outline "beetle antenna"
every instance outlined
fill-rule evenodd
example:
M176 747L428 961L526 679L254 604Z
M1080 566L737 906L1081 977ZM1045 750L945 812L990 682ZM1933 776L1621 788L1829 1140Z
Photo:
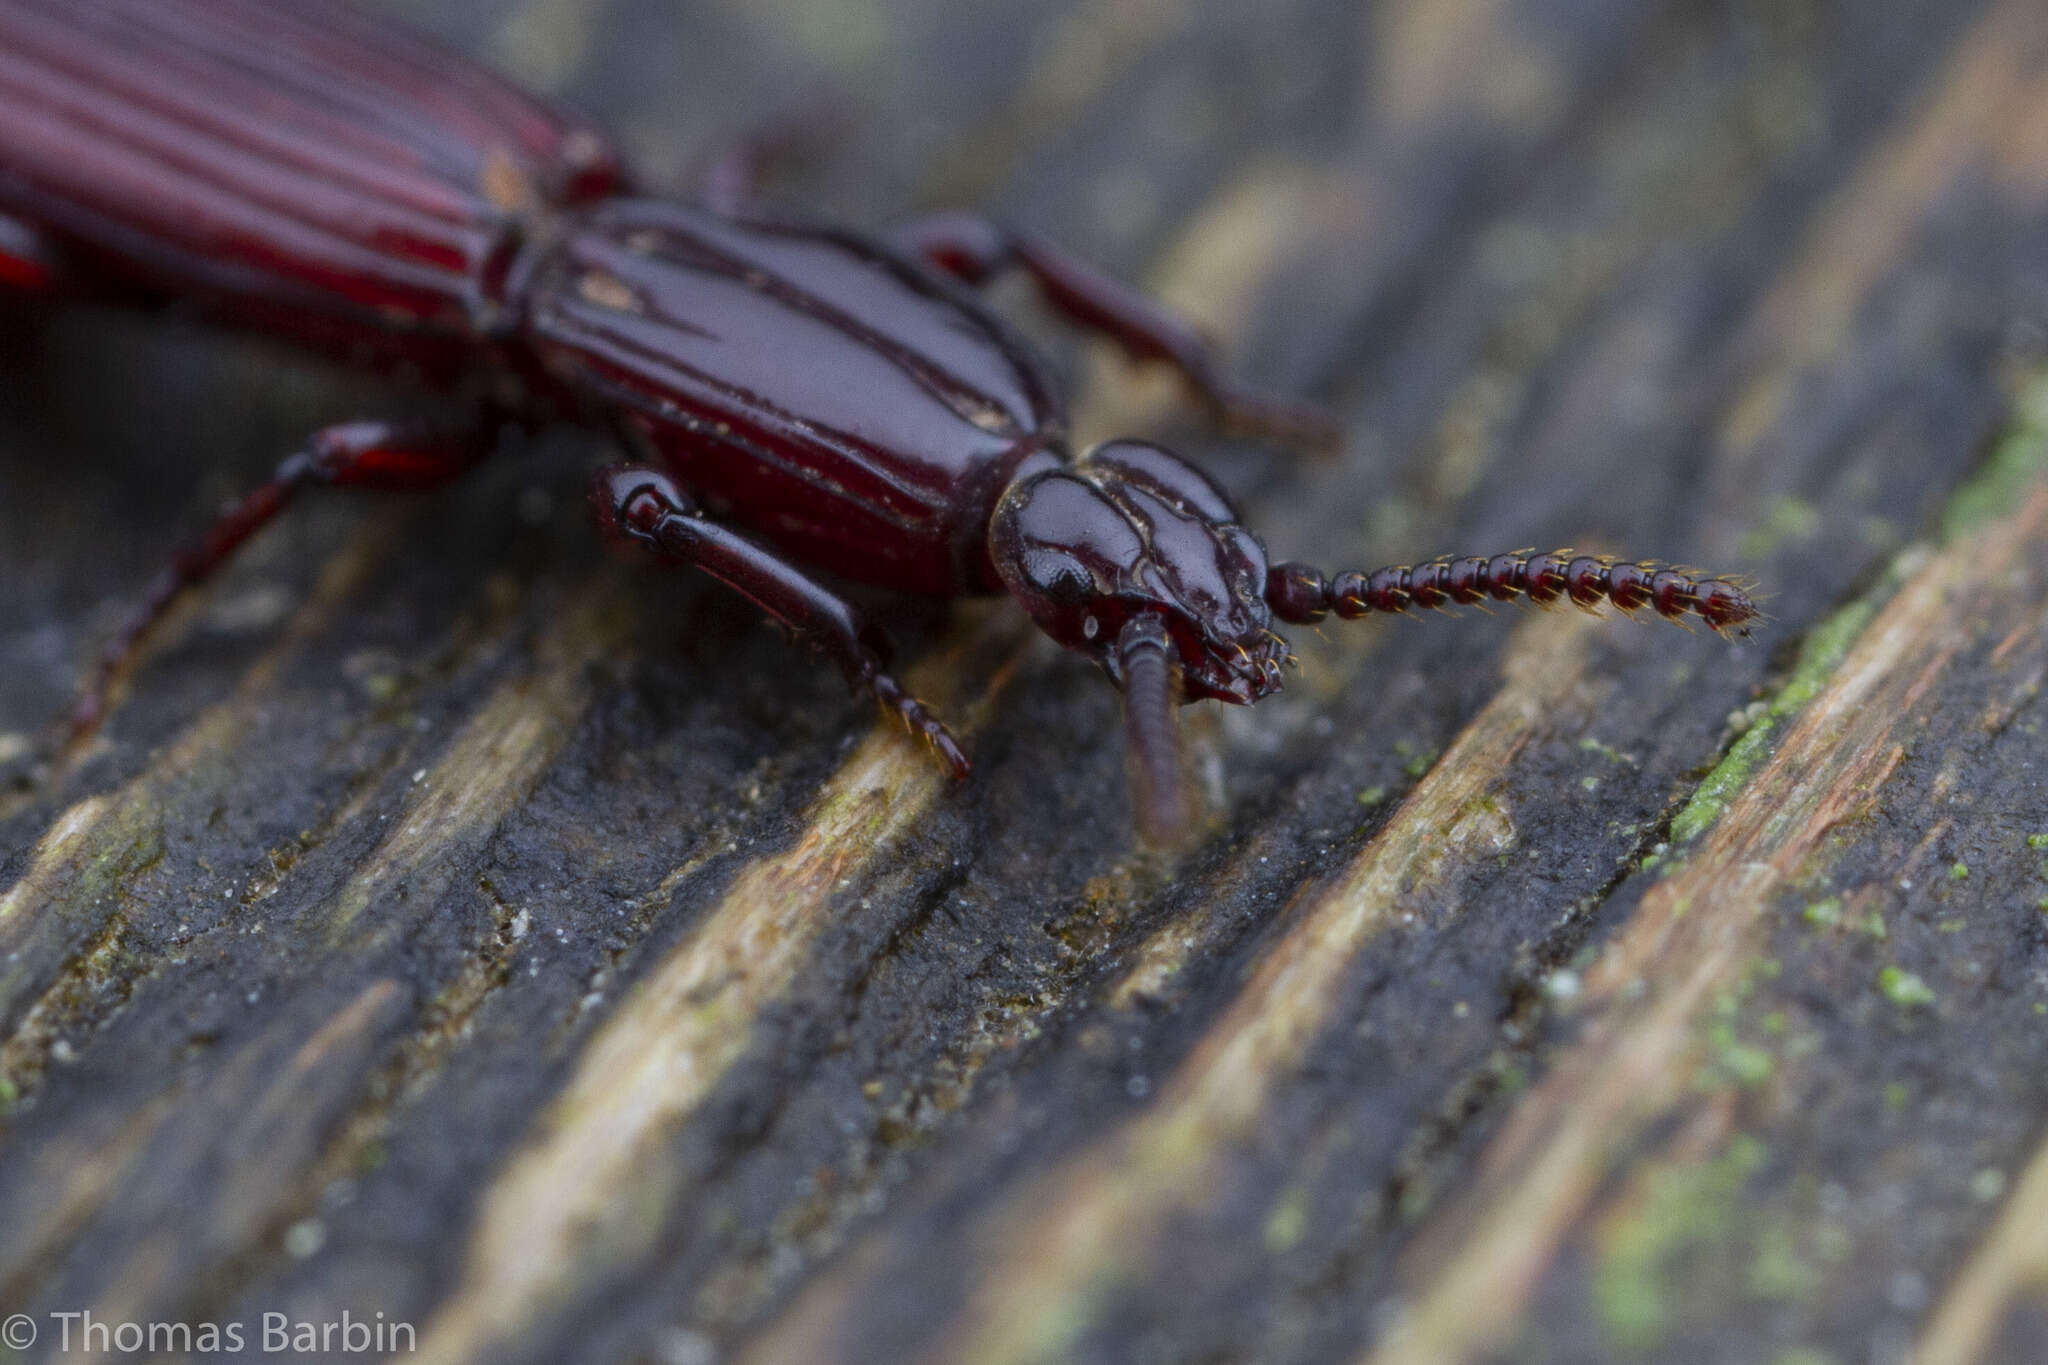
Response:
M1128 758L1140 834L1148 844L1168 848L1180 842L1189 825L1178 732L1174 711L1179 662L1163 619L1157 613L1145 612L1133 616L1122 629L1116 647L1123 686Z
M1746 637L1762 616L1745 583L1653 563L1621 561L1564 550L1545 554L1522 551L1497 556L1444 558L1420 564L1388 566L1368 572L1346 571L1327 579L1311 565L1280 563L1269 570L1265 597L1276 615L1289 622L1312 623L1332 612L1344 618L1522 598L1541 606L1564 600L1589 610L1606 601L1627 615L1647 606L1674 624L1696 617L1717 633Z

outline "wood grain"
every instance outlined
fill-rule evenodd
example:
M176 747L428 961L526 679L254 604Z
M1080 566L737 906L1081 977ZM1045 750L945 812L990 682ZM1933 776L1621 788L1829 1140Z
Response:
M1190 419L1172 386L1070 337L1002 290L1072 377L1080 435L1163 438L1218 472L1280 555L1345 569L1452 551L1573 543L1754 575L1772 621L1749 646L1562 611L1323 626L1285 694L1251 711L1190 711L1205 824L1172 861L1134 847L1110 688L999 602L894 615L916 681L972 744L976 776L960 790L829 674L705 585L606 561L579 495L598 438L550 432L443 496L309 500L162 632L97 746L70 768L44 763L43 729L151 570L210 508L315 425L416 400L163 317L0 315L0 1315L89 1311L101 1322L403 1321L436 1361L2026 1361L2048 1349L2048 788L2048 13L2032 0L1728 5L1679 0L1293 0L1242 8L1137 0L856 5L445 0L404 10L451 42L605 118L658 178L807 89L844 91L860 111L831 155L789 177L787 199L863 226L966 200L1061 238L1199 318L1259 383L1328 400L1348 422L1344 454L1323 462L1226 442Z

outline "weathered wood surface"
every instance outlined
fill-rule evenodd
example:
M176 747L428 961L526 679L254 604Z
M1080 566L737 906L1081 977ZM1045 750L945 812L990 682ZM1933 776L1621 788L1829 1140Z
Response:
M1075 348L1085 435L1163 431L1240 491L1277 552L1341 567L1441 551L1579 542L1752 572L1775 620L1752 647L1563 613L1329 628L1285 699L1197 725L1213 825L1176 863L1133 855L1110 689L997 605L904 619L915 679L968 733L979 770L962 790L745 612L695 583L606 562L577 505L594 441L551 437L442 497L307 504L165 633L98 749L72 772L38 771L32 744L149 571L201 516L308 428L389 396L159 319L0 317L0 760L0 1313L48 1314L89 1309L102 1322L407 1321L432 1360L880 1361L2024 1361L2048 1358L2048 711L2048 10L2034 0L1807 4L1504 0L1194 5L1145 0L859 5L445 0L418 10L450 40L605 115L658 174L821 81L858 97L863 121L790 195L859 223L966 200L1034 224L1207 317L1262 382L1327 397L1351 425L1344 458L1315 464L1231 445L1181 421L1150 380Z

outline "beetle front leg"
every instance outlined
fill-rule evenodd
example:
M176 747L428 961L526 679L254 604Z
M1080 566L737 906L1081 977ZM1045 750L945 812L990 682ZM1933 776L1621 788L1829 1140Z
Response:
M106 649L72 713L73 743L88 735L103 717L111 690L145 637L182 592L212 577L250 537L277 516L299 490L311 484L393 490L425 490L446 482L475 465L491 449L487 430L478 424L454 429L358 420L325 428L279 465L271 477L228 508L202 537L183 551L153 581L141 605Z
M600 470L592 490L602 530L610 537L639 546L665 563L694 566L730 587L832 657L856 686L863 687L930 745L958 779L969 772L968 758L943 723L887 672L886 646L851 604L763 546L708 518L672 476L652 467L623 465Z
M1074 324L1110 337L1136 359L1162 361L1176 368L1224 428L1329 450L1341 442L1341 427L1332 414L1316 406L1241 389L1226 378L1214 348L1192 325L1132 288L1039 236L1009 229L978 214L955 211L916 220L899 228L892 238L898 247L970 285L980 286L1004 268L1019 268L1030 276L1050 306Z

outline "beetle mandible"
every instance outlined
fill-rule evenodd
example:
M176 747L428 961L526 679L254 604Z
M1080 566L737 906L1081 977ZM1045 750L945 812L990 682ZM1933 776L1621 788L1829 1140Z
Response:
M91 730L139 641L179 593L204 581L306 486L424 489L454 478L487 454L500 424L566 413L611 427L634 460L599 472L592 495L605 533L725 582L825 652L964 777L969 761L942 721L895 680L882 638L819 573L929 596L1008 593L1052 639L1095 660L1123 691L1140 829L1168 840L1185 824L1172 709L1176 701L1255 702L1279 689L1289 647L1273 625L1519 597L1697 617L1716 631L1741 631L1757 610L1736 582L1565 552L1460 558L1329 576L1302 564L1275 564L1217 486L1173 452L1142 440L1113 440L1075 458L1053 379L1028 345L971 291L1002 271L1023 272L1058 313L1172 368L1226 428L1312 442L1333 430L1317 410L1235 387L1194 329L1048 242L968 213L939 214L880 239L769 214L751 201L746 149L715 162L695 203L640 196L610 143L590 124L399 28L318 0L0 0L0 290L176 303L219 323L279 336L358 366L412 372L465 397L466 419L442 428L363 420L320 430L158 577L83 689L73 727Z

